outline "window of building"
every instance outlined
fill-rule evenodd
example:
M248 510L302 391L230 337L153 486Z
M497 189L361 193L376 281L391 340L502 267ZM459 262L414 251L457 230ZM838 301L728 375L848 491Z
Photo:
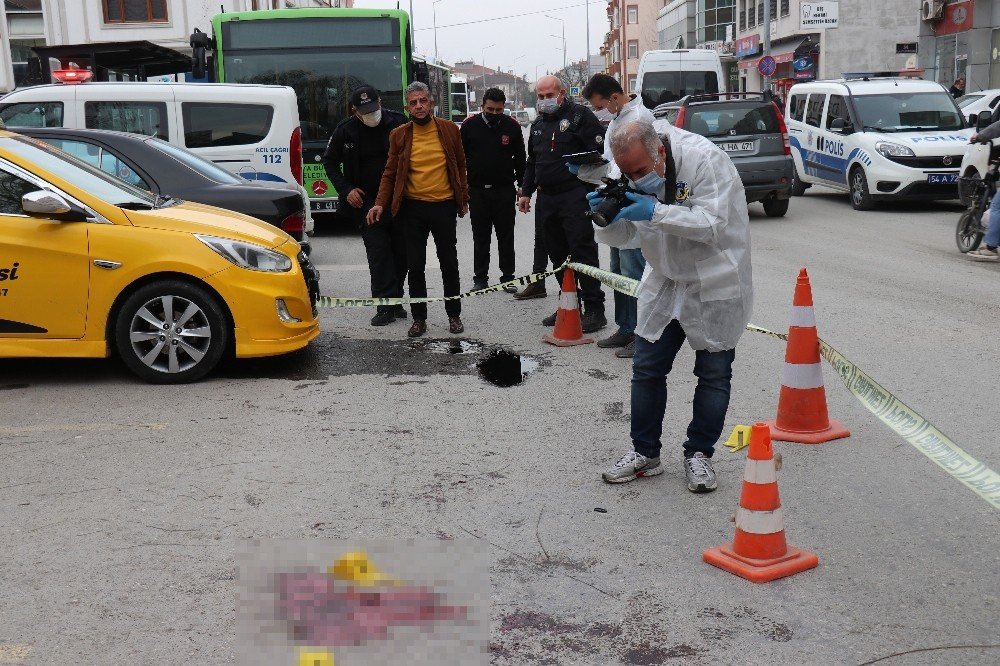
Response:
M752 28L756 26L757 22L756 18L757 10L756 0L748 0L747 21L747 27Z
M628 88L627 93L631 93L635 91L637 84L637 76L629 76Z
M34 85L44 83L41 79L37 56L31 49L35 46L44 46L46 42L41 0L5 0L4 4L7 20L7 31L10 38L10 52L15 86Z
M267 105L214 103L182 103L186 148L244 145L259 143L265 139L270 130L274 107Z
M165 140L169 139L166 103L160 102L128 102L106 101L88 102L84 104L86 128L112 130L158 137Z
M790 4L789 0L781 0L781 17L785 17L790 15Z
M168 21L167 0L102 0L105 23L133 23L164 22Z
M627 6L627 24L638 24L638 6L634 5Z
M628 43L628 59L636 59L639 57L638 50L638 40L630 40Z
M823 109L826 98L826 94L813 94L809 96L807 104L805 123L815 127L820 127Z
M696 19L697 31L697 43L702 44L707 42L726 41L727 35L727 26L735 26L735 8L736 0L698 0Z

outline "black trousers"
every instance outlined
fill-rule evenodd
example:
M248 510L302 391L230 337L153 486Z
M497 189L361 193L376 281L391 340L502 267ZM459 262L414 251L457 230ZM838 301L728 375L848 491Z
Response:
M534 222L534 243L532 272L537 273L544 272L548 265L549 258L545 238L546 234L543 219L538 212L538 205L536 201L536 208ZM542 198L539 191L538 199ZM544 282L541 283L544 287Z
M428 235L432 235L441 269L445 297L460 294L460 280L457 250L457 206L454 200L439 202L426 202L410 199L405 199L396 218L404 229L410 298L427 297L426 277L425 273ZM410 306L414 320L425 320L427 316L427 304L415 303ZM461 315L461 300L450 300L445 302L445 310L449 317Z
M473 262L474 276L477 280L488 280L491 243L494 230L497 240L501 279L514 277L515 263L514 232L516 209L515 189L512 183L508 185L495 186L488 188L470 186L470 208L474 250Z
M402 297L407 268L406 259L406 244L402 225L392 219L390 211L384 211L379 222L371 226L367 225L363 219L360 223L362 240L365 246L371 281L371 296L377 298ZM363 211L367 213L367 207Z
M536 220L541 220L545 231L545 241L553 266L560 266L570 255L574 261L599 268L598 250L592 224L584 215L590 209L586 199L587 189L583 184L566 192L555 194L538 193L536 207ZM577 274L577 282L580 299L589 310L603 312L605 296L599 281L594 278ZM562 271L557 276L561 287L562 281Z

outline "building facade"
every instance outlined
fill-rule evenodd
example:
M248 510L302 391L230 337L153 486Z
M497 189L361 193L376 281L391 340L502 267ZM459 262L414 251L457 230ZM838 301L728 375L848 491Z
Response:
M970 92L991 88L1000 88L1000 0L949 0L941 4L939 13L935 12L926 19L921 16L918 48L919 66L925 70L925 78L935 80L948 86L958 77L966 77L966 90Z
M837 27L820 28L810 25L816 20L808 14L817 3L798 0L770 0L771 18L770 28L771 46L769 54L777 61L777 68L772 77L772 87L783 96L794 82L825 78L838 78L845 72L872 71L895 71L917 66L917 60L912 58L920 30L919 3L912 0L844 0L820 3L827 6L834 5L838 13ZM738 0L736 54L739 59L739 88L746 91L762 90L765 81L757 69L764 43L764 0ZM808 5L804 16L802 4Z
M0 6L0 92L7 92L19 86L42 82L32 79L29 63L36 56L31 47L144 40L189 54L189 36L195 27L209 33L211 18L221 11L245 11L288 7L351 6L354 0L40 0L4 0ZM87 63L75 63L85 68Z
M607 7L609 26L601 51L605 58L605 71L616 78L622 85L626 93L634 92L636 76L640 58L644 52L658 48L657 25L657 15L665 5L670 4L670 0L609 0Z
M658 48L662 50L670 49L691 48L696 44L697 18L697 4L695 0L673 0L659 10L656 24L657 28Z

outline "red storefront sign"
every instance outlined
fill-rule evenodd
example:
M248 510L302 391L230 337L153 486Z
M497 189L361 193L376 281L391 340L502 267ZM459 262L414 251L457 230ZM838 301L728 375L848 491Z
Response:
M945 5L943 17L932 25L935 36L939 36L958 33L967 31L971 29L973 25L974 9L972 0L960 0L956 2Z
M747 37L737 39L734 43L734 53L737 57L741 56L754 54L759 50L760 40L759 34L754 34Z
M738 64L738 69L756 69L759 62L760 58L752 59L741 60ZM795 53L783 53L772 56L777 64L792 62L795 58Z

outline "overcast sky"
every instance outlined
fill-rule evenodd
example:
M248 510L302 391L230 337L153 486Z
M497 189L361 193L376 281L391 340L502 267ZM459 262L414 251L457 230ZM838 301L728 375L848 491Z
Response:
M605 0L508 0L492 2L481 0L439 0L436 4L438 54L440 59L452 64L460 60L482 61L483 47L496 44L485 51L486 66L508 71L513 67L517 73L533 79L537 70L538 74L561 69L563 63L562 22L546 18L545 14L565 20L567 63L585 58L587 10L590 18L591 53L597 54L608 28ZM434 42L432 0L412 0L416 47L416 52L434 57ZM396 2L385 0L355 0L355 8L395 8ZM400 8L409 11L410 0L400 0ZM471 21L484 21L460 26L453 25Z

